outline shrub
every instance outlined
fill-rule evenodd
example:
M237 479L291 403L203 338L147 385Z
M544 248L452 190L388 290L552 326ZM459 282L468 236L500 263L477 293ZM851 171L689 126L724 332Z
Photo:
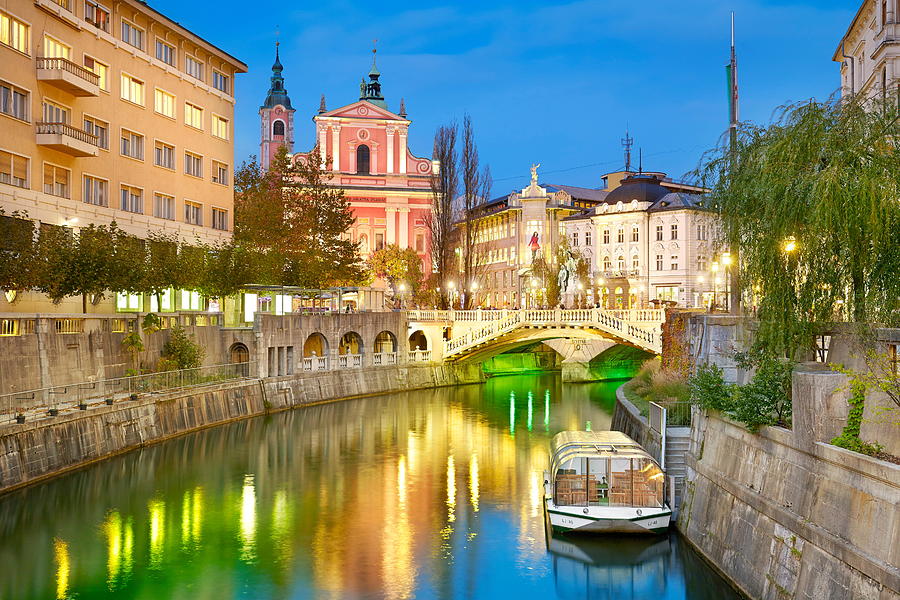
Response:
M696 375L689 380L690 398L704 409L713 409L721 411L728 411L733 405L736 386L725 382L722 369L714 364L709 363L699 366Z
M859 439L863 417L866 391L867 387L865 383L857 379L851 382L851 397L847 400L851 407L848 416L847 423L840 436L831 439L831 444L849 450L868 455L875 455L883 450L883 446L877 443L871 444Z
M165 344L162 351L162 357L175 364L178 369L184 369L195 368L201 366L206 351L198 344L186 333L182 327L176 326L171 331L169 339Z

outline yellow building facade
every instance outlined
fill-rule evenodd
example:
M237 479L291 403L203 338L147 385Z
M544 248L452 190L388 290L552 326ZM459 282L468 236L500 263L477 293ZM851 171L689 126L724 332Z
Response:
M139 1L127 0L0 0L0 206L6 214L17 212L42 223L72 227L115 222L123 231L145 239L151 231L177 235L183 240L213 243L230 239L233 224L234 116L234 76L247 70L245 64ZM0 312L23 309L10 307L6 298L0 298Z

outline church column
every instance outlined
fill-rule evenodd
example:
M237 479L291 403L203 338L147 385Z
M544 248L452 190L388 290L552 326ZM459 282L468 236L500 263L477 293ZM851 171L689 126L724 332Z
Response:
M407 173L407 131L405 128L400 130L399 135L400 139L399 150L399 173L403 174Z
M407 207L404 207L397 209L399 213L399 237L398 244L402 250L409 247L409 215L410 209Z
M385 244L397 244L396 235L396 229L395 225L396 221L396 213L397 209L394 207L385 207L386 227Z
M324 170L326 166L325 161L326 160L327 148L326 127L321 124L318 127L318 144L321 157L321 168Z
M386 128L387 138L387 163L386 172L389 174L394 172L394 140L395 128L390 126Z
M332 159L333 171L338 172L340 171L340 154L341 150L340 145L340 130L341 126L337 124L332 124L331 130L332 134Z

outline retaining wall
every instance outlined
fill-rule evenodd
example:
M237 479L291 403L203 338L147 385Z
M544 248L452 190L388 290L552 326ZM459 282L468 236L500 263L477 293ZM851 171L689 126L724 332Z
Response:
M688 540L751 598L765 600L823 599L900 600L900 466L818 442L798 441L792 431L768 426L755 435L727 419L694 411L691 433L691 450L687 458L688 481L677 525Z
M192 431L234 420L314 403L371 395L484 381L479 365L405 365L314 373L288 377L244 380L158 395L150 395L109 406L103 405L84 411L76 410L53 417L0 428L0 493L23 486L134 448Z

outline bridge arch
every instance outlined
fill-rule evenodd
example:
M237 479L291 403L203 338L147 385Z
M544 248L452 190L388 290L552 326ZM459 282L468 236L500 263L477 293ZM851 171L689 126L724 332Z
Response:
M623 344L616 344L604 350L592 358L589 363L590 372L595 376L601 379L621 379L633 377L647 360L652 359L655 355L642 349Z

